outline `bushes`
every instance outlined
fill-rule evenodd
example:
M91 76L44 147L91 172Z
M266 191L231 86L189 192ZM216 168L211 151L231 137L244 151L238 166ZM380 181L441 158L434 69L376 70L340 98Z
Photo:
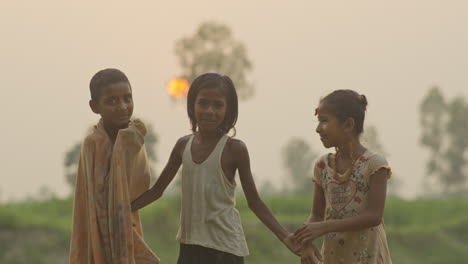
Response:
M385 214L385 221L390 250L394 263L407 264L429 263L434 264L460 263L468 258L468 201L463 199L420 200L408 201L397 199L390 199L387 204ZM73 199L60 200L52 199L48 201L23 203L0 206L0 263L67 263ZM140 211L145 233L145 240L165 263L176 263L178 251L178 244L175 238L178 226L180 201L178 197L165 197ZM251 254L246 259L246 263L262 264L267 263L299 263L299 259L287 250L248 208L245 198L239 197L237 207L240 212ZM302 224L310 213L311 201L310 196L275 196L265 198L265 203L272 208L276 217L291 231Z

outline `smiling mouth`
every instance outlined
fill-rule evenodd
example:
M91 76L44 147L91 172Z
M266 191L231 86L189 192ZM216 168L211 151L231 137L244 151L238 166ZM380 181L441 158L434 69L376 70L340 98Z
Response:
M124 115L122 116L118 116L117 119L120 120L124 121L129 119L128 115Z

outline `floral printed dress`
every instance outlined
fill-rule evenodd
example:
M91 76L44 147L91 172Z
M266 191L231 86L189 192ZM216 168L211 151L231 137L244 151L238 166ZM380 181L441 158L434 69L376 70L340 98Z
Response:
M368 194L370 186L370 178L374 173L383 168L388 170L388 178L391 174L391 170L386 160L383 156L371 152L366 150L356 162L353 167L349 179L341 183L334 178L334 171L330 164L333 159L333 154L322 155L315 164L313 181L322 187L325 197L326 202L325 213L325 221L337 219L342 219L358 215L366 209L368 202ZM384 228L383 222L377 226L356 231L329 233L323 237L322 256L323 254L325 264L391 264L391 261Z

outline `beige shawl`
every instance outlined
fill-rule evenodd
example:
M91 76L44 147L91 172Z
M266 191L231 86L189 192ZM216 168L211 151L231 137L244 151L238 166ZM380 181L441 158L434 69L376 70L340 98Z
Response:
M101 120L84 140L81 151L76 186L73 214L73 223L70 248L70 264L156 264L160 261L144 242L142 228L138 212L132 212L129 203L149 188L150 173L144 143L146 129L143 123L137 120L131 121L129 127L119 131L114 146L111 142L104 128Z

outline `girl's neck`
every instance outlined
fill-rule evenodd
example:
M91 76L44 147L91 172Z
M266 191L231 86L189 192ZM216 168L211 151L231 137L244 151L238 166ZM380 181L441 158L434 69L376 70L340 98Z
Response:
M200 143L214 141L212 140L217 140L224 135L218 130L212 130L208 131L204 130L199 130L195 133L195 137L196 137L198 142Z
M367 149L363 146L362 146L358 139L353 139L337 147L337 152L336 154L338 159L346 160L348 159L353 160L362 155L362 153Z

